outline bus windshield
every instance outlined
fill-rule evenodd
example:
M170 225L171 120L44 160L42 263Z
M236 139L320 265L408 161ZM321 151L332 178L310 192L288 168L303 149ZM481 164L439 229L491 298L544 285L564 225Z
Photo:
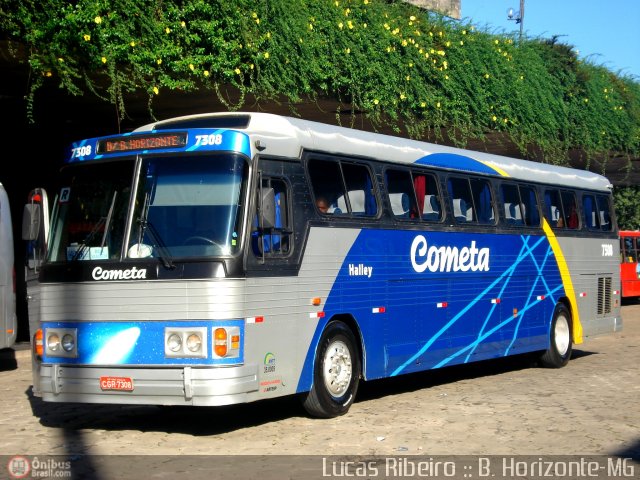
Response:
M239 247L241 201L243 188L247 178L248 166L243 156L227 155L182 157L147 157L142 159L137 182L135 200L131 202L131 187L135 169L135 159L99 164L74 165L68 168L57 201L57 209L53 218L49 261L99 261L157 257L165 263L177 258L196 258L234 254ZM128 215L130 203L133 209L132 215Z

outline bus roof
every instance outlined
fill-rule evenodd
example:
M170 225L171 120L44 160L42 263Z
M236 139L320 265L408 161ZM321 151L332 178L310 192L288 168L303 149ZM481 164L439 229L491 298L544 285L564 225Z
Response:
M612 185L606 177L589 171L558 166L435 144L394 136L369 132L290 117L264 113L240 112L224 112L177 117L139 127L135 132L188 128L230 128L243 131L251 137L254 143L259 140L261 152L276 156L299 157L303 150L309 150L351 156L372 158L399 163L428 165L451 170L461 170L502 176L526 181L605 191L610 191Z

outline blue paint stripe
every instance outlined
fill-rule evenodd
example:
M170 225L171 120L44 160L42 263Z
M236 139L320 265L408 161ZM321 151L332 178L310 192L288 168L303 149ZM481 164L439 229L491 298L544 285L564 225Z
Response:
M499 173L495 170L483 163L470 157L456 154L444 153L436 153L422 157L415 162L417 164L464 171L499 176Z
M482 336L487 325L498 305L497 304L493 304L491 309L484 322L479 332L478 337L479 338ZM509 275L507 280L503 284L497 296L498 298L502 298L504 292L513 277ZM527 246L528 241L530 237L524 237L520 236L524 243L519 253L517 258L521 258ZM465 360L466 364L475 350L475 348L470 351Z
M527 257L525 256L518 256L514 263L501 275L487 287L474 299L470 302L448 322L419 350L392 373L391 376L395 376L401 373L406 368L427 351L432 344L441 336L489 292L492 289L508 275L511 275L519 264ZM534 249L547 238L541 236L531 249ZM483 338L488 337L485 334Z
M462 354L466 351L476 346L484 340L492 335L500 329L513 321L517 317L515 316L502 322L498 325L488 331L481 337L466 347L446 358L433 367L436 368L443 367L452 360ZM521 316L528 310L542 301L537 300L531 304L526 306L518 312L517 316ZM564 286L561 284L549 293L554 293Z

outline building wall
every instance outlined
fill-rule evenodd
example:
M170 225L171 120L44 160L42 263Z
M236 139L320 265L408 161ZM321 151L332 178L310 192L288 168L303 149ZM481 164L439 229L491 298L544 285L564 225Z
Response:
M425 9L437 11L453 18L460 19L461 11L461 0L405 0L408 2Z

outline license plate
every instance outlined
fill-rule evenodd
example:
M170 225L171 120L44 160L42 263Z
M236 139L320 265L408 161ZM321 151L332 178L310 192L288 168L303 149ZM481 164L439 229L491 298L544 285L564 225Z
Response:
M106 391L134 391L134 386L132 378L128 377L120 377L102 376L99 380L101 390Z

